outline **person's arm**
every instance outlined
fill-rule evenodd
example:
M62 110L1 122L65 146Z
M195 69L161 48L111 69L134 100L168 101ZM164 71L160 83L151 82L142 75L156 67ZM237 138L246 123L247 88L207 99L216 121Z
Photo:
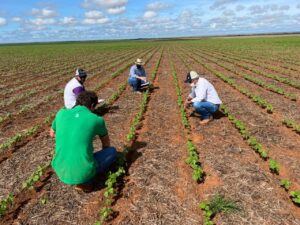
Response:
M100 139L102 143L102 147L105 148L110 146L110 139L108 134L102 137L100 135Z
M50 134L50 137L54 138L55 137L56 123L56 118L55 118L52 123L49 134Z
M53 128L51 126L50 131L50 137L55 138L55 132Z
M80 87L77 87L73 89L73 93L74 93L77 98L78 96L81 92L85 91L84 87L82 86L78 86Z
M133 77L134 77L140 80L146 81L146 77L138 76L135 71L136 70L135 66L132 66L130 70L130 76Z

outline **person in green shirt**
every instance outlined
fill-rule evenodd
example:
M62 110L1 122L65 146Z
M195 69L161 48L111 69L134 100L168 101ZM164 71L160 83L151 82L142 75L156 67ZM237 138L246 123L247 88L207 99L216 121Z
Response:
M58 111L50 129L50 136L55 137L56 145L54 157L52 161L52 167L61 181L66 184L75 185L77 190L91 189L92 181L96 174L105 172L116 159L117 152L115 148L110 146L110 141L107 129L104 121L102 117L98 116L92 112L95 108L98 102L98 97L94 92L84 91L77 97L76 104L72 109L62 109ZM93 141L96 136L99 136L102 143L103 149L94 153Z

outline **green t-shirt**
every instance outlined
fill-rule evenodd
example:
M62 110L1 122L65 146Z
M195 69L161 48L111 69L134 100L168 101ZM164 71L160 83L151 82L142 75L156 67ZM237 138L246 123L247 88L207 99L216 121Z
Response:
M102 137L107 135L107 131L105 123L102 117L100 117L94 114L87 108L83 106L77 106L71 109L61 109L56 115L56 117L52 124L52 127L56 134L56 145L55 154L51 165L61 181L67 184L80 184L89 181L96 174L96 162L93 157L93 140L96 135Z

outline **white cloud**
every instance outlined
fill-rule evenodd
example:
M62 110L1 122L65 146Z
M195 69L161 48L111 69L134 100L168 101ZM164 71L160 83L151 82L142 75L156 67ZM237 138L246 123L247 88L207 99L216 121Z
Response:
M120 14L125 12L126 11L126 7L125 6L121 6L121 7L110 8L106 11L110 14Z
M76 24L76 19L73 17L63 17L60 21L62 25L71 25Z
M245 6L241 5L237 5L236 7L236 11L241 11L245 9Z
M124 6L128 3L128 0L85 0L83 4L82 2L82 7L87 8L99 7L102 8L114 8Z
M213 9L211 10L220 8L224 9L226 6L227 5L228 5L232 3L237 2L237 0L215 0L214 2L210 7L210 9Z
M153 11L159 10L166 9L173 7L173 5L171 4L160 2L152 2L154 3L149 3L146 7L148 10Z
M102 24L108 23L110 21L109 18L103 17L104 18L95 19L87 18L83 20L83 24L91 25Z
M18 17L13 17L12 20L14 22L21 22L22 20L22 18Z
M5 18L0 17L0 26L6 25L7 22Z
M217 23L211 23L210 26L211 29L215 29L217 27Z
M52 18L39 18L35 19L29 20L29 22L32 26L33 25L40 27L47 25L52 25L56 23L56 20Z
M155 17L157 14L156 12L152 11L146 11L143 16L146 20L147 19Z
M104 17L102 13L102 12L94 10L93 11L89 11L85 13L86 18L96 19L98 18L102 18Z
M57 15L57 13L53 10L46 8L39 9L33 8L31 12L32 12L32 15L40 18L46 18L53 17Z

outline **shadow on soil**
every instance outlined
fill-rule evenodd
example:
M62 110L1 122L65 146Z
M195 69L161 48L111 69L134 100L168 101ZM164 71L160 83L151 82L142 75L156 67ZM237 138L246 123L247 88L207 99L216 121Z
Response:
M137 141L133 143L127 156L127 164L126 168L127 172L128 170L133 163L140 157L142 156L142 152L138 152L138 150L147 146L147 143ZM96 175L93 181L93 189L91 190L87 190L84 192L88 193L92 192L96 192L104 188L105 188L105 182L108 176L108 172L104 173L106 174L100 174ZM118 182L118 186L117 188L119 189L118 193L121 193L121 190L124 188L125 184L124 178L120 178L122 179ZM110 171L116 171L117 169L117 167L114 163L109 170ZM121 197L122 197L122 194L119 194L121 195L115 197L115 201ZM119 153L122 158L121 153ZM128 175L128 171L127 174L125 175Z

